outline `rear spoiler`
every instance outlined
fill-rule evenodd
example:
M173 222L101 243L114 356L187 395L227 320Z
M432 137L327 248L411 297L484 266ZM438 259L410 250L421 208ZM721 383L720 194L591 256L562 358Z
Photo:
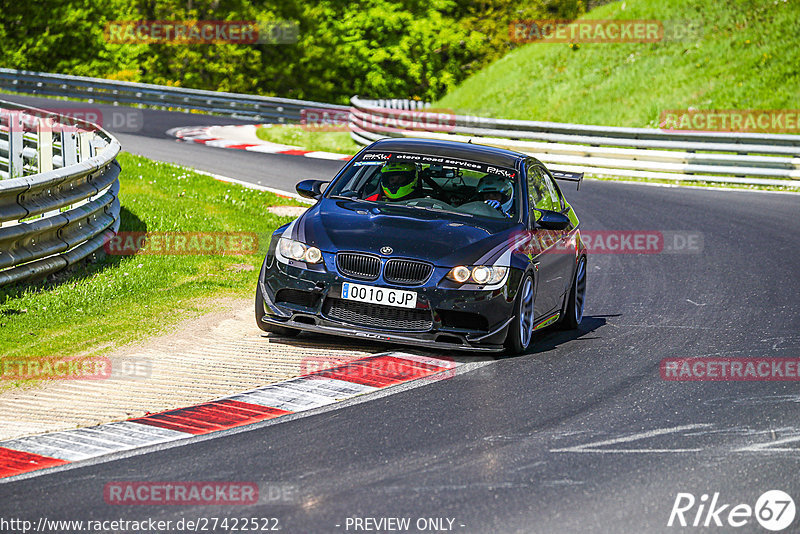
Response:
M573 182L577 182L577 190L579 190L585 173L570 172L566 171L559 171L551 170L550 172L556 180Z

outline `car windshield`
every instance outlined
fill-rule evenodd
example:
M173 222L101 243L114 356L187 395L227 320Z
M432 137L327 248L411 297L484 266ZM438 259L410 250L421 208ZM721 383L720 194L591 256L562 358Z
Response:
M502 219L516 219L518 211L518 194L517 172L513 169L476 162L426 154L387 154L369 152L362 155L325 193L330 198L345 198L370 202L385 203L466 215Z

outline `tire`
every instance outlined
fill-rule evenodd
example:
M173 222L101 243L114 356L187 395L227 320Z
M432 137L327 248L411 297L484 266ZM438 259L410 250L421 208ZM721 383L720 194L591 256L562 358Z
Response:
M514 318L509 327L505 342L507 353L512 354L520 354L530 347L533 335L534 315L534 287L533 278L530 273L526 273L521 280L514 307Z
M565 313L561 325L562 329L567 330L577 329L582 321L585 307L586 287L586 272L587 259L583 255L579 260L565 307Z
M263 331L285 337L296 337L300 332L300 330L278 326L263 322L261 319L264 314L264 300L259 288L257 285L255 300L255 317L258 327Z

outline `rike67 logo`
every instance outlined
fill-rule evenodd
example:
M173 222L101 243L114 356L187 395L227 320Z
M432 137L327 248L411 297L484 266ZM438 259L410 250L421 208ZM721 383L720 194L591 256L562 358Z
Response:
M764 528L770 531L781 531L789 527L794 521L796 512L795 503L791 496L780 490L770 490L762 494L756 501L754 506L744 503L733 505L720 499L720 492L715 492L712 497L705 493L698 499L691 493L677 493L667 524L668 527L697 527L724 526L737 528L753 524L753 518Z

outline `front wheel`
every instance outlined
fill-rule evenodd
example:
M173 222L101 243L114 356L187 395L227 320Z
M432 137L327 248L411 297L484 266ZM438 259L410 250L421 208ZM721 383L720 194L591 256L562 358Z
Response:
M586 293L586 257L584 256L579 259L571 289L567 298L568 300L565 309L565 315L562 324L563 329L570 330L578 328L583 318Z
M266 323L261 320L264 315L264 301L259 287L257 285L255 300L255 317L258 327L263 331L286 337L292 337L297 336L300 332L299 330Z
M533 279L530 273L526 273L522 279L515 303L515 313L514 318L511 322L505 342L505 347L510 354L518 354L524 352L530 346L533 335L534 317L534 288Z

